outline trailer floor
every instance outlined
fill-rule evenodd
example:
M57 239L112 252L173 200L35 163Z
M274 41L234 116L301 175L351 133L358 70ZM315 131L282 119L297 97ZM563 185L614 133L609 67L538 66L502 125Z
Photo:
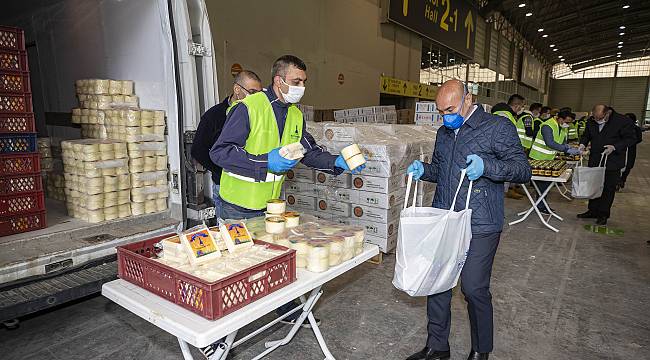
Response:
M650 244L650 224L647 220L647 206L650 202L650 145L640 144L637 162L624 192L617 194L610 227L624 230L624 236L611 236L585 231L583 226L592 222L575 220L575 214L586 209L584 201L566 202L556 192L551 198L553 207L565 218L557 234L545 229L536 218L514 227L505 227L494 267L492 289L495 314L495 349L490 359L647 359L650 352ZM382 265L365 264L328 285L316 313L323 321L322 330L333 354L339 359L402 359L421 348L426 338L426 315L425 298L413 299L394 289L391 282L395 256L388 256ZM98 296L62 308L25 319L17 330L0 329L0 347L3 359L181 359L176 339L102 297ZM450 339L453 359L465 359L470 347L468 319L462 294L455 290L452 306L452 331ZM302 330L291 344L269 355L267 359L323 359L312 333ZM273 333L277 326L233 351L234 359L249 359L263 350L264 341L281 336ZM527 207L524 201L507 201L507 218L513 219L515 213Z

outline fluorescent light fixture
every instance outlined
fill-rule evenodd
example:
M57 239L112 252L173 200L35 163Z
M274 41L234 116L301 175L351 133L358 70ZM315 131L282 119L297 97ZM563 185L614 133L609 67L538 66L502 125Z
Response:
M618 47L619 49L623 47L622 45L618 45Z
M621 36L625 35L625 32L621 32L620 31L619 36Z
M529 17L533 15L533 13L531 12L529 12L524 15L527 17Z
M628 4L625 5L621 8L626 9L630 8L630 5L626 5Z
M517 6L520 8L522 8L526 6L526 4L525 3L521 3Z
M560 55L560 56L557 57L561 59L564 57Z
M546 34L542 35L543 38L547 38L548 36L548 34Z
M617 57L618 58L619 58L623 55L618 54Z
M556 48L552 50L554 51L554 52L559 50Z
M428 51L427 54L431 54L431 51Z
M623 53L620 51L616 53L619 55Z
M555 46L555 44L553 44L549 45L550 48L554 48Z
M627 28L624 26L620 26L619 29L623 30L623 29Z
M536 31L541 32L545 31L544 30L543 28L540 28Z
M619 41L618 44L618 45L622 45L624 42L623 41Z

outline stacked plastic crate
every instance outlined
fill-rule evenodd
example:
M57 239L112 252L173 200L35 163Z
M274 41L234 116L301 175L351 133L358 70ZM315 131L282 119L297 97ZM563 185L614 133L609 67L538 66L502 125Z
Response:
M40 229L46 226L45 206L39 156L36 144L36 132L33 112L26 50L23 30L0 26L0 236Z

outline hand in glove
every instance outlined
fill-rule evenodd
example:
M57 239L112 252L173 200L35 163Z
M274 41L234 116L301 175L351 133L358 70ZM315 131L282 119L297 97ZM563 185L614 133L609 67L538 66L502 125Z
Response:
M477 155L473 154L467 156L466 162L467 166L466 171L467 176L470 181L474 181L482 176L484 172L484 163L482 159Z
M605 145L604 150L602 154L606 155L610 155L612 153L616 150L614 146L612 145Z
M286 172L292 168L297 164L298 160L290 160L285 158L281 156L279 152L280 148L272 149L268 154L268 165L267 167L270 172L278 174Z
M413 179L417 181L418 180L419 180L424 173L424 169L423 164L421 161L416 160L408 167L407 172L409 174L413 174Z
M366 166L367 165L363 164L354 169L350 170L349 167L342 156L340 155L336 158L335 162L335 166L344 170L346 170L350 171L354 174L359 174Z
M568 154L573 156L582 154L581 153L581 150L579 148L575 148L571 147L566 151L567 153Z
M584 144L580 144L578 149L582 152L586 150L586 148Z

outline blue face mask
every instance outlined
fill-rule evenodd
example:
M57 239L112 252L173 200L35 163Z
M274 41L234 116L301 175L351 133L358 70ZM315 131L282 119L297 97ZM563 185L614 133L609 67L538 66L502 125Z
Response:
M461 100L460 104L456 113L444 114L443 117L443 122L444 126L452 130L455 130L461 127L464 122L464 117L460 114L460 110L464 102L465 94L464 94Z

